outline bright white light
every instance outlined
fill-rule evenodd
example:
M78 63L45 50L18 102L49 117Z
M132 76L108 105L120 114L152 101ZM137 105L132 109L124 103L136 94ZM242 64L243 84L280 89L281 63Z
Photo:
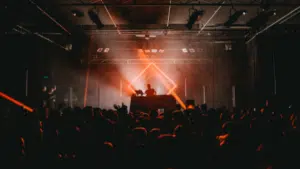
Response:
M153 53L157 53L157 49L152 49L151 52Z
M143 51L145 51L145 53L150 53L150 51L151 50L147 49Z
M191 48L189 50L191 53L195 53L195 49Z
M104 52L107 53L108 53L110 49L109 48L105 48Z
M188 51L185 47L184 49L183 47L182 52L187 53Z
M97 51L99 53L101 53L103 50L103 48L98 48Z

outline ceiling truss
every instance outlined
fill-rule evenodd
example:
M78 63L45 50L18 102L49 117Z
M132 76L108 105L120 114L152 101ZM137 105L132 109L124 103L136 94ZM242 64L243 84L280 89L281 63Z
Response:
M211 62L211 59L199 58L182 58L164 59L150 59L152 58L146 59L112 59L114 58L109 59L101 58L96 58L98 59L93 59L88 63L91 64L132 64L147 64L151 63L158 64L196 64L206 64Z

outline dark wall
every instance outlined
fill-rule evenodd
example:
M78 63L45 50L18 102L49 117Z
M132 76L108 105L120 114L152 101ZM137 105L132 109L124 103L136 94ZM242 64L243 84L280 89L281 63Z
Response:
M253 84L253 91L255 91L253 97L256 103L253 104L261 104L266 99L276 96L277 100L284 102L287 104L293 102L298 102L298 97L300 93L300 87L299 89L300 82L298 78L299 76L299 54L300 44L298 40L300 36L295 33L278 33L276 34L268 34L260 37L256 40L256 44L251 44L249 48L251 51L250 57L252 70L250 78L253 79L249 81Z
M76 75L80 73L80 56L82 53L77 50L71 51L67 51L33 35L6 35L1 38L1 50L0 75L1 79L0 86L0 91L5 93L21 101L26 101L27 104L32 105L36 104L36 99L43 85L53 85L62 86L66 88L77 81ZM25 96L26 70L28 70L28 97ZM78 44L74 45L80 49ZM47 79L43 78L48 75Z

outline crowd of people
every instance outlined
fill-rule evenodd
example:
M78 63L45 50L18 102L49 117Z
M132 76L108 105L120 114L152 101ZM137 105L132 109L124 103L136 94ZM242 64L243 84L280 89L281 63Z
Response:
M24 168L42 167L57 168L75 167L98 168L124 168L179 169L202 168L216 169L225 168L238 169L242 168L255 169L298 168L297 154L300 148L300 142L298 114L291 108L276 110L266 104L259 109L248 109L231 112L225 108L213 109L208 109L204 106L186 110L176 110L162 113L152 110L148 112L128 112L126 105L114 106L116 110L105 110L98 108L86 107L82 109L78 108L59 107L55 109L50 109L46 107L41 108L32 113L28 113L18 108L6 110L2 117L1 124L1 158L4 163L9 163L11 168L14 165L20 165Z

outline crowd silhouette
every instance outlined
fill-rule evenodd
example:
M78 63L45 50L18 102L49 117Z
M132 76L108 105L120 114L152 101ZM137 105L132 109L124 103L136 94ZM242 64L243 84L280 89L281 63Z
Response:
M277 110L266 105L256 109L247 109L230 111L226 108L212 109L207 110L205 106L187 110L176 110L160 113L153 110L146 112L127 112L127 106L121 106L114 106L116 110L107 110L89 107L81 108L72 108L61 106L56 109L41 108L32 113L27 113L18 108L2 110L1 131L2 135L1 150L3 164L7 163L11 166L18 165L24 168L42 167L47 168L69 168L76 167L112 169L116 168L183 169L205 168L212 169L230 168L235 169L257 169L298 168L298 154L300 147L299 127L298 114L291 108Z

